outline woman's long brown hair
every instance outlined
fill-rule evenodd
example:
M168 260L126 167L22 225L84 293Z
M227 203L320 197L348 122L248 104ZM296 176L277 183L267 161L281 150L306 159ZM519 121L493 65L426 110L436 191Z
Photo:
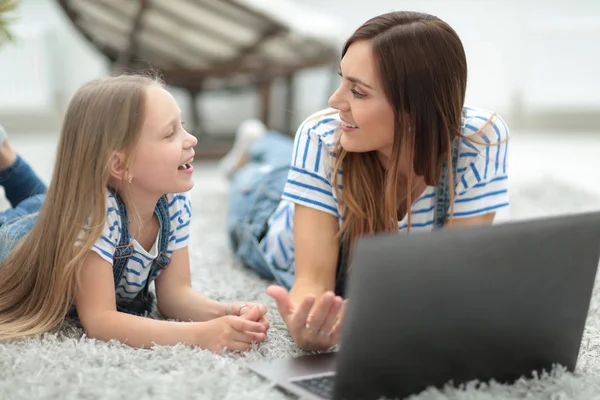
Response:
M436 17L418 12L391 12L371 19L358 28L345 44L342 57L353 43L359 41L370 41L385 94L394 111L395 129L391 156L387 165L382 165L375 152L357 153L346 152L337 144L335 170L342 170L343 198L338 188L338 173L334 173L334 183L345 217L340 233L349 251L358 237L384 231L398 231L398 216L408 212L408 226L410 230L410 207L412 203L412 173L405 178L399 176L398 169L401 153L407 154L416 175L422 176L428 185L435 186L439 184L444 159L451 165L451 148L453 140L461 134L462 110L465 98L467 79L467 66L465 53L458 35L448 24ZM404 201L398 209L398 190L399 180L405 189ZM454 187L453 176L450 172L450 187ZM454 191L450 190L452 205L454 202Z

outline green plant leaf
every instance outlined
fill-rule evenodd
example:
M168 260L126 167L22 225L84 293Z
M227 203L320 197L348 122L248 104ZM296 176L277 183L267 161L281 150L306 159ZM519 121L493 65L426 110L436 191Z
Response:
M0 0L0 45L13 40L14 38L9 28L9 23L15 19L7 18L6 14L14 11L17 7L17 0Z

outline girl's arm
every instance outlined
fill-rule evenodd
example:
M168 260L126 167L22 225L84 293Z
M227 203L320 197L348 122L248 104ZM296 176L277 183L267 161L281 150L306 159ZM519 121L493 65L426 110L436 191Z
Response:
M234 350L248 350L252 342L263 341L265 329L262 324L238 317L228 316L207 322L191 323L164 321L135 316L117 311L112 266L95 252L90 251L83 264L75 295L77 311L81 322L88 336L105 341L116 339L133 347L151 347L155 344L160 345L174 345L180 343L197 346L219 352L224 347Z
M194 321L198 322L205 321L231 314L228 310L226 305L212 300L192 289L189 262L189 251L187 246L173 252L170 259L168 266L162 270L155 283L158 307L161 313L166 317L182 321Z
M267 310L264 305L247 303L221 303L210 299L195 290L191 286L188 246L173 252L169 264L161 273L155 282L158 306L164 316L182 321L192 321L201 322L228 315L238 315L238 309L244 304L249 307L243 307L241 312L246 318L261 322L267 329L269 325L266 315Z

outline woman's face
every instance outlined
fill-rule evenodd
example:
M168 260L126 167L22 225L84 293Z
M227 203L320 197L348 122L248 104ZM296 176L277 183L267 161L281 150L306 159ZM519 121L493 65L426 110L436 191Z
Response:
M372 49L371 41L356 41L350 45L340 64L342 80L339 87L329 99L329 105L338 110L342 122L341 127L343 131L340 138L340 144L347 152L359 152L378 151L384 158L389 159L392 147L394 134L394 112L385 95Z

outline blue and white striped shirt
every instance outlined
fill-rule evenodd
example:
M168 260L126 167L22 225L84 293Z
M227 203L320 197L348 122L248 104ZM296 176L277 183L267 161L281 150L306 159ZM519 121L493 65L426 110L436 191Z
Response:
M148 253L136 240L132 238L132 243L134 247L134 252L130 258L120 281L117 286L116 295L117 299L133 299L144 287L153 261L158 255L158 234L154 244ZM187 246L189 241L189 232L191 217L191 205L189 193L167 194L168 207L170 220L167 254L170 257L174 251ZM107 202L106 223L101 236L91 249L112 265L115 249L121 238L122 221L117 202L113 194L107 190Z
M333 184L334 153L335 143L340 126L339 113L332 109L326 109L307 118L297 131L290 170L280 204L269 220L269 228L261 244L263 252L274 267L287 270L295 266L293 235L294 204L298 204L331 214L338 218L341 226L342 213ZM507 159L509 130L502 118L496 114L489 124L483 128L477 137L473 136L494 113L483 109L464 107L463 112L464 117L462 134L473 139L461 139L457 169L454 211L453 218L464 218L473 217L497 211L509 205L507 174ZM435 201L435 187L429 185L411 207L411 231L429 231L433 229L433 224ZM400 231L407 229L408 214L397 224ZM341 189L341 175L338 183Z

